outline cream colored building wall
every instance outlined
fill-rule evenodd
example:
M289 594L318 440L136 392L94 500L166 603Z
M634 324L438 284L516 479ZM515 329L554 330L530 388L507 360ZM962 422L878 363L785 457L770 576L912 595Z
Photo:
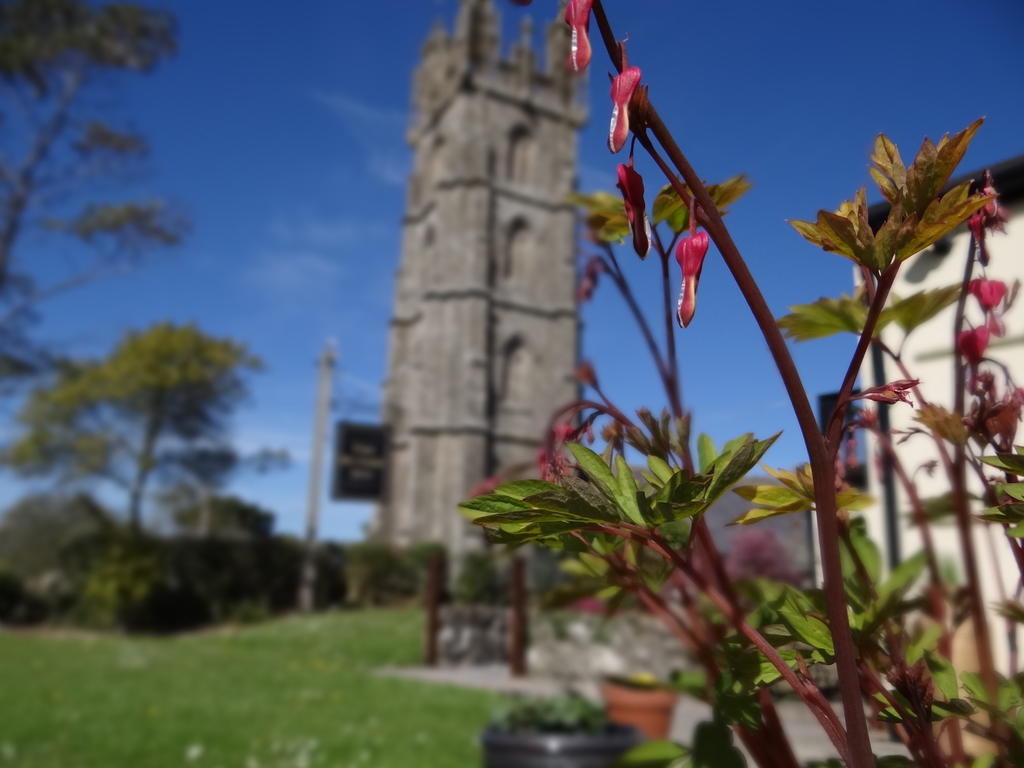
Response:
M953 401L953 347L955 304L912 333L901 354L912 377L921 379L921 392L931 402L950 407ZM1000 669L1008 669L1009 649L1006 622L991 609L993 605L1015 593L1019 574L999 526L974 525L973 541L979 565L984 599L989 608L990 625ZM969 244L969 234L965 226L953 235L951 251L941 257L932 248L914 256L905 264L893 290L898 296L907 296L926 288L937 288L961 282ZM1009 285L1024 278L1024 205L1011 208L1005 234L990 234L987 241L991 259L984 276L1005 281ZM902 465L914 476L922 499L937 497L949 491L949 482L940 464L931 476L922 467L939 458L931 438L920 434L897 446ZM1024 385L1024 301L1019 301L1006 318L1007 334L991 342L988 354L1006 364L1016 382ZM865 513L872 537L883 549L885 562L889 562L892 543L888 541L875 440L868 440L869 490L878 502ZM962 581L965 574L959 539L951 521L931 526L940 562L956 571ZM897 481L896 499L900 517L898 559L905 559L922 548L918 529L909 521L909 504ZM892 429L896 432L913 428L916 409L901 404L888 407ZM975 298L968 297L967 320L975 325L983 322ZM887 346L897 348L903 332L892 326L882 333ZM876 377L869 358L861 374L861 387L872 386ZM885 381L904 378L895 365L887 360L885 368ZM981 487L976 477L970 477L972 493L977 494ZM975 501L975 510L980 511L983 503ZM975 264L975 276L979 275L980 266Z

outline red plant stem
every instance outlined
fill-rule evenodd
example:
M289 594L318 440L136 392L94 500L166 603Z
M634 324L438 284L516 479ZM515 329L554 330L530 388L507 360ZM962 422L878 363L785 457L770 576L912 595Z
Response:
M609 274L622 296L641 331L650 353L667 390L671 391L669 384L669 373L650 326L640 307L609 243L603 243L610 262Z
M931 583L929 601L934 617L942 629L937 650L946 658L952 660L952 636L946 619L941 576L938 568L936 551L929 522L917 489L898 456L889 436L876 429L874 433L887 454L911 504L915 520L920 530L928 564ZM965 763L962 727L957 718L948 718L951 751L954 764L960 765ZM914 379L901 357L884 343L879 337L872 341L896 363L904 379ZM948 474L952 475L952 463L943 438L933 430L929 430L930 434ZM922 407L926 407L930 404L918 386L912 391Z
M908 475L888 436L877 428L872 430L884 452L889 459L910 503L915 521L920 530L931 584L941 586L941 577L933 538L930 525L922 501L915 485ZM934 618L941 620L941 616L933 614Z
M850 767L855 768L872 768L874 764L862 701L854 647L843 586L835 502L834 463L821 433L798 371L766 301L737 248L709 194L653 108L648 103L642 117L683 177L704 214L705 227L717 246L757 322L785 386L804 439L812 472L828 620L835 644L837 669L849 741ZM684 200L685 189L674 176L668 180Z
M842 746L851 768L873 768L874 763L861 696L855 649L849 624L842 578L835 499L834 466L797 369L770 309L726 227L710 195L644 93L638 93L642 98L633 101L644 105L635 116L640 127L647 125L683 178L707 219L705 226L725 261L759 326L787 390L804 439L812 472L828 618L835 646L837 668L849 741ZM622 51L611 28L601 0L594 0L592 10L608 54L618 70L622 69ZM686 196L678 180L669 178L684 201ZM698 212L691 208L691 216Z
M674 314L671 303L670 266L670 254L664 247L657 229L653 229L654 243L661 261L661 266L663 313L665 321L665 344L668 360L666 365L671 377L671 386L668 393L674 414L678 418L682 418L682 399L680 391L680 381L677 358ZM688 471L693 471L691 458Z
M896 261L883 271L874 290L868 313L856 347L837 397L837 405L828 425L823 431L826 437L825 441L833 457L838 452L841 440L844 418L851 395L865 355L869 347L889 293L898 273L900 262Z
M982 596L974 542L966 481L967 456L965 444L959 443L954 446L953 466L951 474L952 498L960 541L970 605L978 647L980 674L991 701L998 701L998 681L992 652L991 637ZM954 343L964 327L967 288L972 276L977 245L972 235L968 251L961 291L957 304L954 327ZM954 356L954 414L963 414L965 407L965 368L962 356L957 352Z
M698 588L750 643L765 656L797 694L801 697L818 720L843 759L849 763L850 758L848 738L837 716L816 686L807 682L800 680L771 643L745 620L735 606L710 584L683 558L652 532L652 536L644 541L645 545L671 563L693 581Z
M776 758L775 762L781 766L799 766L798 761L783 727L771 693L767 688L763 687L758 690L758 702L761 709L764 728L760 733L760 737L767 738L769 742L766 746L769 756L774 755ZM753 734L756 739L758 734ZM744 729L740 729L742 734Z
M549 435L560 417L570 412L587 409L592 409L605 414L627 427L636 427L635 423L613 405L609 403L600 403L596 401L584 399L579 399L562 405L554 410L548 424L548 433Z

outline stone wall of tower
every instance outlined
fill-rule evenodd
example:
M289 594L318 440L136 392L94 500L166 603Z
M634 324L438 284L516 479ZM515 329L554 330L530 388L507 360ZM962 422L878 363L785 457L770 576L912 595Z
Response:
M392 434L388 490L374 522L374 535L389 542L442 541L456 555L479 544L478 534L456 514L456 505L476 483L491 473L533 461L552 408L574 397L577 335L574 211L565 198L575 185L577 133L586 116L577 98L578 82L563 66L568 32L558 19L547 30L549 61L543 70L531 46L532 31L528 23L507 59L500 56L499 27L493 0L462 0L453 36L438 25L428 37L415 81L409 141L414 151L392 321L384 415Z

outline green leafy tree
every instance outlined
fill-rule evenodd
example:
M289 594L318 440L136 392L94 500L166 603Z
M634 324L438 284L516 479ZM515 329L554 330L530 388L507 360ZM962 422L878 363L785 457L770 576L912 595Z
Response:
M252 538L263 539L273 534L275 516L273 512L235 496L218 496L200 499L200 503L178 507L172 511L173 522L182 530L220 538L248 539Z
M147 73L176 50L175 22L171 14L126 2L99 6L82 0L0 0L0 206L0 375L10 376L35 370L41 357L26 340L25 329L38 302L132 263L148 246L177 244L184 224L160 199L125 199L119 192L125 173L147 153L146 139L109 122L110 108L89 97L91 89L108 85L122 73Z
M22 431L4 453L4 460L22 475L54 475L63 481L105 479L113 482L128 492L128 515L133 527L139 527L146 486L154 476L169 485L201 472L211 483L218 472L230 470L232 449L224 440L229 415L248 392L243 377L245 370L257 370L261 364L241 343L205 334L193 325L158 324L143 332L129 333L107 358L63 363L51 382L33 389L17 418Z

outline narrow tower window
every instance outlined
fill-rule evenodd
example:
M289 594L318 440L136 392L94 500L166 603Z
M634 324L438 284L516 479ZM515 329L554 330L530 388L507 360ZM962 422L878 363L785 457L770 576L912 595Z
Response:
M503 274L505 278L520 277L528 272L530 231L528 223L522 219L516 219L508 228L507 233Z
M510 134L507 164L507 176L509 180L518 183L528 182L531 174L533 141L529 129L524 126L517 126Z

